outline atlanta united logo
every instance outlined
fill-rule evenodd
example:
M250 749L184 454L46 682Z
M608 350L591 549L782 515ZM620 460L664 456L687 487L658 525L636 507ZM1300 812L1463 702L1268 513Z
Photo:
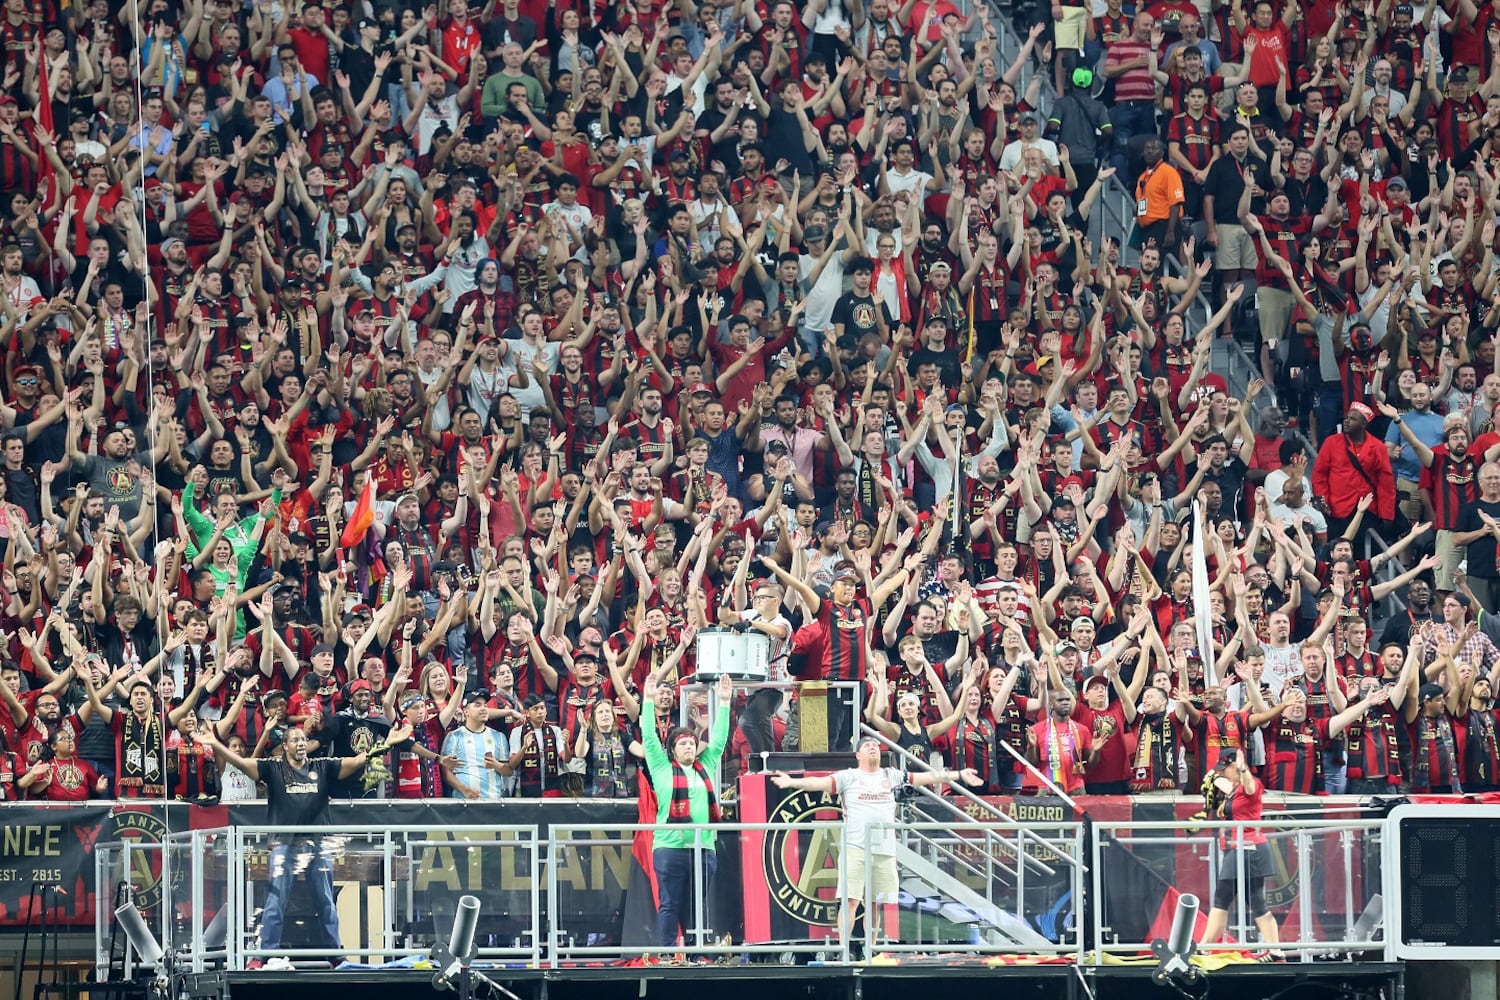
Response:
M764 870L772 898L780 909L800 922L815 926L836 926L838 918L838 832L818 829L808 833L784 829L767 832L764 844ZM797 824L838 818L840 812L825 792L794 791L781 801L767 821L774 824Z
M135 901L141 910L152 910L162 899L161 874L162 870L160 845L169 830L164 821L151 813L135 811L121 811L113 816L114 834L111 839L140 849L130 851L131 870L125 874L135 891Z

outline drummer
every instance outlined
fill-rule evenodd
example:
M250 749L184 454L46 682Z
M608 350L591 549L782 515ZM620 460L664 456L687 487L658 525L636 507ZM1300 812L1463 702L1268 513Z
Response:
M723 609L719 620L731 622L731 627L738 633L763 635L770 640L766 677L745 679L786 686L788 682L787 662L791 644L792 626L782 613L783 587L772 579L755 582L749 608L742 611ZM772 718L782 713L787 688L783 686L758 688L747 698L741 717L741 728L751 753L773 752L780 749L775 743Z

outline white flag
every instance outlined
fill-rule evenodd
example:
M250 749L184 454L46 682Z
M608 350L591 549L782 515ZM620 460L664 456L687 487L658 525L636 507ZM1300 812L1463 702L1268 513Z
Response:
M1193 516L1194 540L1191 566L1193 613L1196 628L1198 649L1204 665L1205 685L1212 686L1218 683L1215 670L1215 656L1212 635L1212 617L1203 514L1198 500L1193 501Z

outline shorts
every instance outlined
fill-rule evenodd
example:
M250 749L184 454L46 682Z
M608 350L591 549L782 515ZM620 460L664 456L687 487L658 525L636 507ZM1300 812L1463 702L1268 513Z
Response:
M1254 270L1259 262L1253 239L1243 227L1237 224L1216 226L1217 236L1217 247L1215 255L1215 269L1220 270Z
M865 848L845 846L844 851L846 863L841 868L840 898L864 902L865 896L867 857ZM873 865L870 875L870 883L875 892L876 902L894 902L899 892L898 866L894 855L876 854L873 858Z
M1084 46L1085 28L1089 18L1089 7L1063 7L1062 16L1054 22L1054 45L1057 50L1082 50Z
M1276 288L1260 287L1256 291L1259 327L1262 342L1276 341L1281 342L1286 339L1295 300L1291 292Z

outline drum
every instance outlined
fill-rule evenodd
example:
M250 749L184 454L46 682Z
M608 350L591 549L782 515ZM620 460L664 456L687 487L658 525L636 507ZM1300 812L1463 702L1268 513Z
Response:
M726 675L736 680L749 681L764 681L768 678L770 637L755 631L740 632L723 628L708 628L698 630L696 637L696 653L697 667L695 679L712 681Z

